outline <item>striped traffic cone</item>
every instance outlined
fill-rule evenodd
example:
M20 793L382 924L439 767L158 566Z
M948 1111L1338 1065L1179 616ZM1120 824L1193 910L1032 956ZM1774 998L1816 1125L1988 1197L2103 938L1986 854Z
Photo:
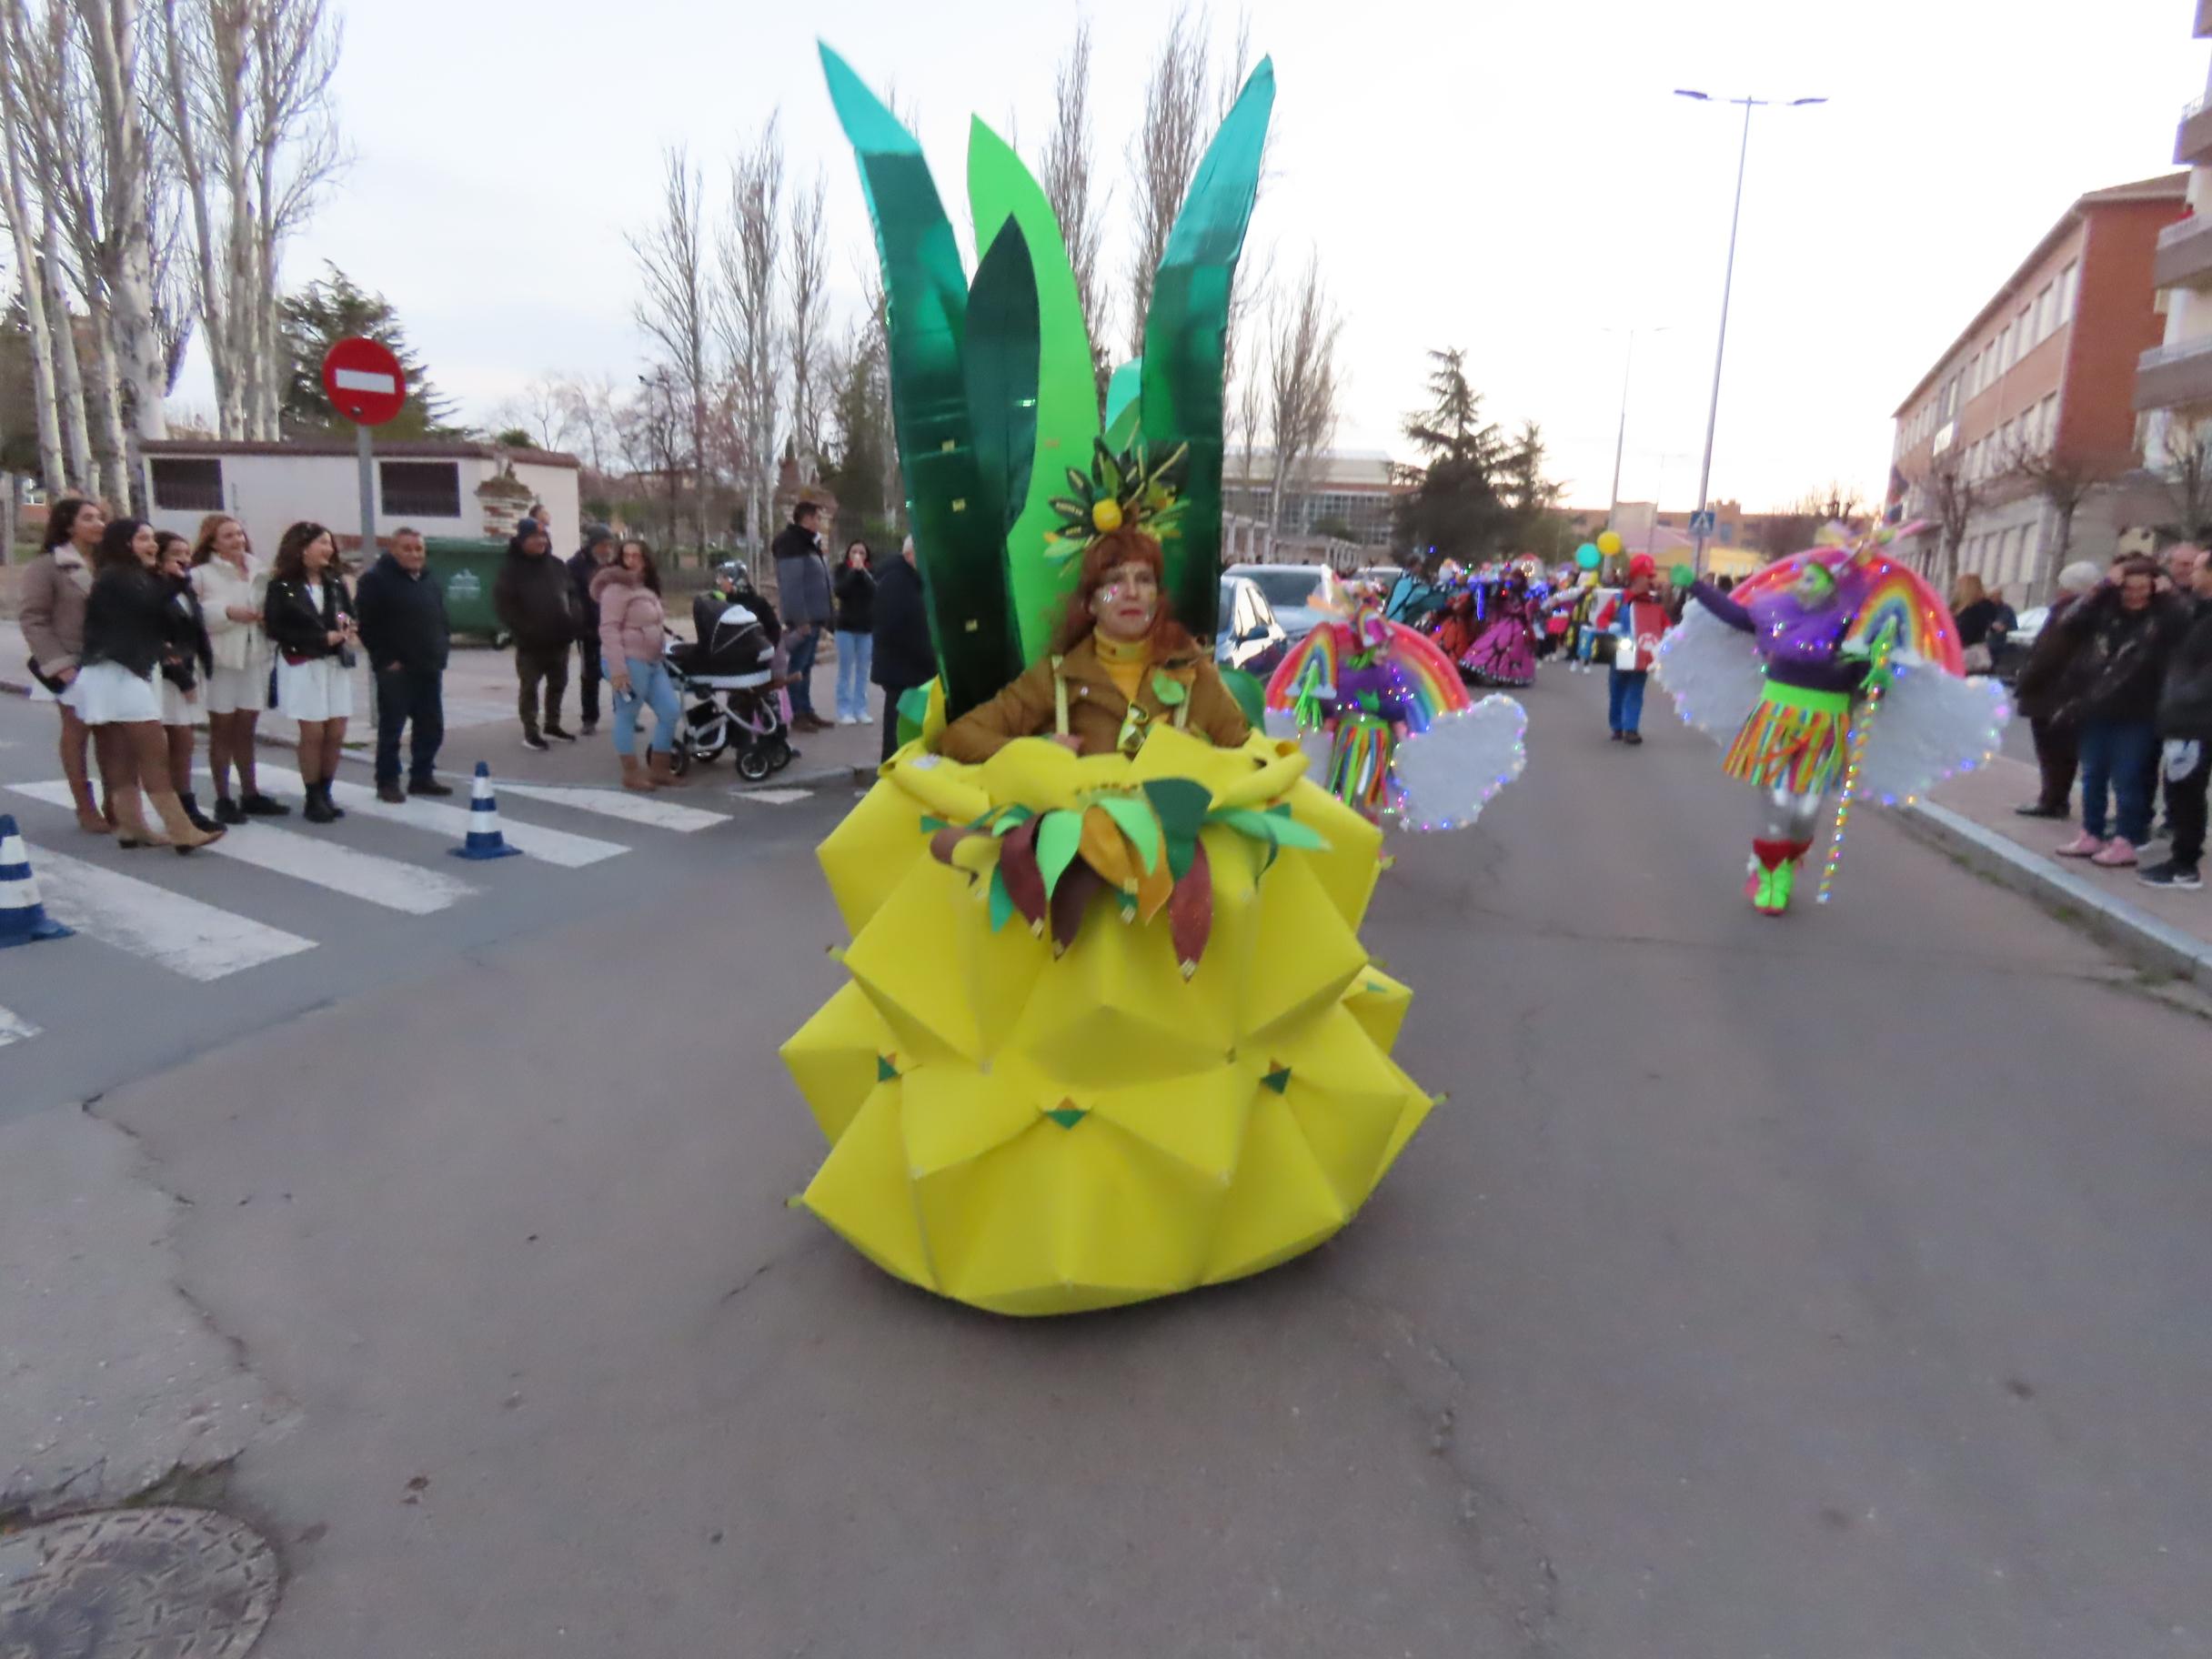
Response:
M41 901L25 848L14 816L0 814L0 949L70 937L73 930L48 917Z
M473 778L469 828L463 846L448 850L453 856L476 860L518 856L519 850L507 846L499 825L497 804L488 763L478 762Z

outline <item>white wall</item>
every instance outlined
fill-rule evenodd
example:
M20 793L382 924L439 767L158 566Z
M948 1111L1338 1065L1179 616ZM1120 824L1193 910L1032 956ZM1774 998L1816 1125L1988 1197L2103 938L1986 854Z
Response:
M576 468L519 463L514 468L517 480L531 489L534 498L544 505L550 515L554 529L554 551L563 557L574 551L581 543L580 474ZM488 465L482 476L491 476Z
M252 547L265 557L273 557L284 530L296 521L313 520L326 525L343 539L357 534L360 525L357 461L353 457L308 454L216 454L222 466L225 510L245 524ZM413 513L395 515L384 510L380 492L375 533L384 537L404 522L429 537L480 538L484 528L475 489L493 473L495 463L483 457L392 457L451 460L459 468L460 517L448 518ZM576 469L546 466L518 466L517 478L538 495L552 514L562 551L579 528L579 484ZM206 510L165 508L156 504L150 518L155 527L194 537Z

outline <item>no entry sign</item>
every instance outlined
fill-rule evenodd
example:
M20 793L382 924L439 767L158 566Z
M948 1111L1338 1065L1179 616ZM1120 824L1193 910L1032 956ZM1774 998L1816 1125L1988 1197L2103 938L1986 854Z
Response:
M394 353L378 342L361 337L343 338L332 345L322 365L322 384L336 410L357 426L366 427L385 424L394 418L404 406L406 393L405 372Z

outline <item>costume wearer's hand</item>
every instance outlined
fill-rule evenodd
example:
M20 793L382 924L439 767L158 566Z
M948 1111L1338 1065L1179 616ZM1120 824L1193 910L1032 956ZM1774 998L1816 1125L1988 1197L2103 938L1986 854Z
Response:
M1052 741L1076 754L1081 755L1083 751L1082 740L1073 734L1062 733L1053 735Z

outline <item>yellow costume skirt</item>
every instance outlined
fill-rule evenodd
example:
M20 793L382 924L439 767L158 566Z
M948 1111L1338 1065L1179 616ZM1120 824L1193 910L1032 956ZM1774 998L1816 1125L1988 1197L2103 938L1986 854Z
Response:
M884 1271L941 1295L1000 1313L1035 1315L1101 1309L1232 1280L1287 1261L1332 1237L1355 1214L1428 1112L1433 1100L1389 1058L1411 993L1374 967L1356 934L1376 879L1379 830L1306 779L1303 754L1258 738L1232 751L1162 729L1134 756L1077 757L1044 739L1015 741L981 766L959 765L910 744L819 851L853 941L841 958L852 979L786 1044L782 1053L830 1147L799 1202ZM1171 902L1159 825L1181 826L1181 866L1201 865L1210 893L1176 881ZM1065 884L1047 921L1031 918L1038 863Z

